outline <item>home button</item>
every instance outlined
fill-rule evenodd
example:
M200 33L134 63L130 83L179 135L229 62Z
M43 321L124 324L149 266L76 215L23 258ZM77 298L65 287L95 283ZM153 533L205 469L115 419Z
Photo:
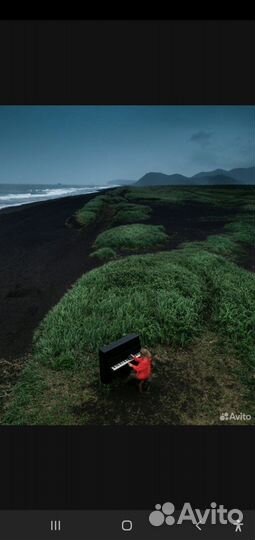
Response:
M124 532L128 532L132 531L133 525L132 521L130 520L123 520L122 523L122 529Z

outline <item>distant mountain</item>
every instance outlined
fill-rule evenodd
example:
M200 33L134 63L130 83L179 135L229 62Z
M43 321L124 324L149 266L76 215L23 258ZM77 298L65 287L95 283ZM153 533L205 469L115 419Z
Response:
M176 185L174 186L184 185L188 186L201 185L255 185L255 167L251 167L249 168L238 168L227 171L223 169L218 169L206 172L201 172L189 177L179 174L173 174L169 175L158 172L149 172L139 179L134 185L139 186Z
M190 185L210 186L215 185L240 185L240 182L232 177L222 174L217 174L214 176L204 176L197 178L192 177L190 180Z
M213 176L224 175L228 175L227 171L223 169L216 169L212 171L202 172L200 172L192 176L192 178L198 178L207 176Z
M186 185L190 183L188 178L180 174L175 174L169 175L157 172L152 172L145 174L142 178L138 180L135 185L143 186L164 185Z
M116 179L118 180L114 180L108 181L108 185L129 185L135 183L135 181L133 180L128 180L120 179Z
M192 178L198 178L205 177L222 175L227 176L236 180L241 183L248 184L255 184L255 167L249 167L245 168L235 168L230 170L218 169L211 171L205 172L201 172L193 176Z
M255 167L251 167L249 168L238 168L228 171L228 175L229 174L234 178L245 184L255 184Z

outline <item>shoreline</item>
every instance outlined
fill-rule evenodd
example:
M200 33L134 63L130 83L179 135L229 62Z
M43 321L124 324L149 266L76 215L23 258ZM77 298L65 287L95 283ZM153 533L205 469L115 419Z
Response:
M31 352L32 337L35 329L48 311L55 305L75 281L85 273L99 264L95 259L89 258L90 246L94 241L98 233L97 227L92 231L88 230L84 236L79 229L75 229L65 226L66 219L72 215L87 202L97 196L98 192L93 193L63 197L57 199L37 202L6 208L0 210L0 357L9 360L21 357ZM114 188L100 190L101 194Z
M0 215L10 213L28 208L46 204L51 203L55 203L63 200L70 199L76 199L86 197L93 197L99 194L114 188L105 188L96 191L84 194L74 195L67 195L62 197L54 198L50 198L46 200L24 203L19 204L11 206L7 206L3 208L0 208Z

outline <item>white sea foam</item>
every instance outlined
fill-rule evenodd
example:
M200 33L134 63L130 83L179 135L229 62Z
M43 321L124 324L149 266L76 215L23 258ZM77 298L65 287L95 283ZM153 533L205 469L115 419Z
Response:
M21 203L17 203L8 205L0 205L0 210L3 209L5 209L18 206L25 204L29 204L28 203L20 202Z
M40 193L38 189L36 193L21 193L17 194L9 193L8 195L4 195L0 196L0 201L8 201L18 199L25 199L36 198L40 197L43 198L56 197L60 197L66 195L70 195L76 192L77 193L81 191L85 193L95 192L96 191L95 187L94 189L82 188L70 188L68 189L44 189Z
M42 186L40 187L33 186L29 187L25 186L26 191L22 191L22 186L20 186L20 192L15 193L11 190L12 186L10 186L10 193L6 192L6 185L5 187L5 191L1 193L1 184L0 187L0 209L15 206L48 200L69 196L84 194L94 193L110 186L81 186L83 187L70 186L52 187L48 186L44 188Z

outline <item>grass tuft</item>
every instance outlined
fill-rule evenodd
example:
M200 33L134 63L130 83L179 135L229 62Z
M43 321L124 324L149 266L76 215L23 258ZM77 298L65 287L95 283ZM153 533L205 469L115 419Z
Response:
M105 262L116 258L116 253L112 248L104 247L102 248L100 248L96 251L94 252L89 256L98 258L100 261L104 261Z
M150 206L140 205L135 205L126 203L128 204L123 205L116 214L114 218L113 223L120 224L137 223L141 221L145 221L149 219L152 212Z
M158 226L139 224L133 224L131 225L125 225L106 230L98 236L94 244L96 248L107 247L123 251L128 250L138 250L145 251L151 248L164 245L168 240L168 236L164 231L164 226Z

